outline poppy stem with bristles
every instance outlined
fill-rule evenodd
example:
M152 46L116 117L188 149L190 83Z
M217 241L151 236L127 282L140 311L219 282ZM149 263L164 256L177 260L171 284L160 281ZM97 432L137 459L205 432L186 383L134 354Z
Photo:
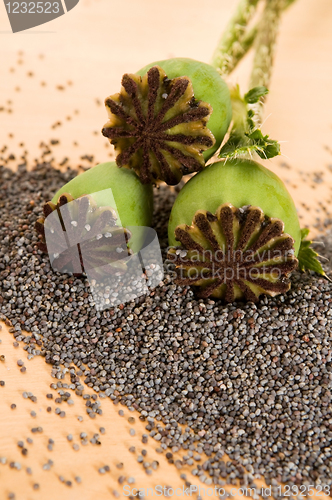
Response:
M222 36L213 56L211 64L217 68L222 76L229 74L235 67L240 60L250 48L256 36L256 30L251 30L248 35L246 31L247 25L255 13L259 0L241 0L235 13Z

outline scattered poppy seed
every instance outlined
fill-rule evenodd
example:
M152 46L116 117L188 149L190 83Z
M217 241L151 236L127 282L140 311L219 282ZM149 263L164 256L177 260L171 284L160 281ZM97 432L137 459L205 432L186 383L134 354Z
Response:
M11 239L11 232L19 229L18 218L25 216L29 228L40 214L43 201L36 196L35 207L30 206L30 201L38 191L51 196L73 176L73 171L63 172L37 164L31 173L19 167L18 174L0 166L0 186L7 185L5 201L11 197L11 205L0 206L0 220L11 221L10 226L0 225L0 261L8 272L4 277L0 266L0 286L3 291L0 314L21 322L21 312L13 310L7 290L11 290L24 300L52 293L61 311L64 307L72 321L70 327L56 312L36 311L32 319L39 322L38 330L46 353L45 359L52 364L52 374L62 385L63 367L83 368L85 383L103 392L117 404L122 404L133 412L133 402L143 418L155 421L154 437L161 435L157 450L183 450L188 458L183 460L203 482L234 481L250 481L250 475L260 474L268 479L277 471L282 482L292 482L295 475L304 473L309 483L331 484L327 465L331 459L328 437L330 423L328 386L330 382L329 366L331 362L329 350L332 322L330 317L332 286L324 280L313 276L294 273L291 292L276 298L263 297L257 305L239 303L226 306L216 301L196 299L188 288L175 286L167 276L153 294L99 313L87 301L80 306L83 294L90 297L86 280L53 273L47 258L34 249L38 239L31 233L31 239L22 242L27 270L16 276L11 275L11 265L22 267L22 256L12 256L9 264L1 257L17 251L17 235ZM156 226L163 249L167 244L167 220L175 195L163 185L156 195ZM51 359L63 348L63 338L72 340L73 328L77 333L75 340L82 343L77 352L69 348L59 360ZM39 279L40 290L27 282L27 295L21 295L16 279L27 280L30 272ZM25 206L21 204L21 185L32 180L35 185L26 193ZM324 256L331 256L332 234L326 232ZM30 340L14 328L14 338L26 343L32 353ZM21 328L28 331L29 338L35 333L28 318ZM145 343L153 341L162 350L145 349ZM325 427L326 443L315 433ZM45 319L51 323L57 322L57 327L41 327ZM249 479L240 467L245 459ZM111 355L121 349L121 361ZM230 460L224 461L223 450L227 450ZM83 392L73 378L74 390ZM133 333L141 340L131 344ZM203 458L193 466L197 454ZM85 345L91 337L98 342ZM59 331L66 332L64 337L56 337ZM107 373L103 380L99 366ZM79 326L79 316L84 317L83 325ZM78 310L78 319L71 314ZM10 232L8 241L6 231Z

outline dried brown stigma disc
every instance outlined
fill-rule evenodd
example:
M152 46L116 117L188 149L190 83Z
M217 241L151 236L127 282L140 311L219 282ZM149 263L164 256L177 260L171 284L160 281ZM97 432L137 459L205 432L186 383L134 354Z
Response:
M36 229L40 236L39 248L44 252L48 252L52 262L52 267L61 272L67 272L79 275L88 271L91 278L98 278L100 273L103 275L126 272L126 263L123 259L131 253L127 245L131 235L129 231L116 225L117 215L112 207L97 207L91 196L83 196L74 200L70 194L64 193L59 198L56 204L49 202L44 205L44 216L36 221Z
M108 121L102 129L102 134L109 139L114 146L117 153L116 162L118 166L133 169L139 177L143 184L154 183L161 179L171 186L177 184L184 174L200 171L204 168L205 163L202 154L205 150L212 147L216 140L206 125L212 112L211 106L207 103L195 100L192 84L189 78L184 76L172 79L168 79L165 72L158 66L154 66L142 77L132 74L125 74L122 79L122 88L120 93L108 97L105 102L109 117Z
M267 294L273 296L288 291L290 287L289 275L297 267L298 262L294 254L294 239L284 232L284 223L279 219L266 217L260 208L251 206L237 208L230 204L223 204L217 210L215 215L207 211L201 210L196 212L191 226L185 225L176 226L175 234L177 241L181 242L181 247L172 247L168 253L168 258L175 264L177 276L176 282L181 285L192 285L197 291L197 295L202 298L210 297L221 298L228 302L232 302L236 299L245 299L256 303L261 294Z

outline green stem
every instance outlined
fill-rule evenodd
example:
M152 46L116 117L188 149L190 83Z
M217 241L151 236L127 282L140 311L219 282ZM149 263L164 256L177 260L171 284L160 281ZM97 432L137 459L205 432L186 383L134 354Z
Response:
M254 2L242 1L236 13L229 24L218 45L214 53L211 64L217 68L222 76L226 76L232 72L241 60L251 48L255 40L259 30L259 22L251 28L247 28L247 24L255 11ZM284 11L296 1L294 0L283 0L281 3L281 9ZM237 30L239 38L236 37Z
M271 76L276 44L280 21L280 18L283 7L285 5L283 0L266 0L266 5L259 24L257 37L255 43L256 50L254 58L253 67L251 75L249 89L258 86L264 86L268 88L269 86ZM262 118L264 99L262 98L259 103L255 121L257 125L260 125ZM288 1L289 5L292 2Z
M276 42L279 26L282 2L282 0L266 0L266 4L259 26L258 35L255 43L256 49L251 76L249 88L260 86L268 87L272 71Z
M241 60L251 48L256 38L258 31L258 27L257 25L248 30L248 32L240 39L238 44L234 44L232 51L232 57L229 61L227 67L227 74L230 74L235 68ZM226 75L226 73L223 74Z
M223 76L230 73L252 44L255 37L255 33L251 33L251 37L245 36L244 38L246 27L256 10L257 5L260 0L241 0L236 12L222 36L213 56L211 64L217 68Z

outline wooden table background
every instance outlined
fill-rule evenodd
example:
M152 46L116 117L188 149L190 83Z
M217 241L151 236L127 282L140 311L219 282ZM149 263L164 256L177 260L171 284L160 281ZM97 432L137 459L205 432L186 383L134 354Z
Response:
M161 3L150 0L82 0L74 10L50 23L22 33L12 34L4 5L0 3L0 151L7 147L0 155L7 160L11 152L16 158L7 164L14 168L25 153L31 166L41 153L40 141L60 140L51 150L55 166L67 156L72 167L91 165L81 156L94 155L92 165L113 158L112 148L99 132L107 117L102 101L106 96L119 91L121 77L124 72L134 72L151 61L176 56L191 57L208 62L220 36L236 5L236 0L170 0ZM46 399L50 384L56 382L51 376L51 368L38 358L28 361L22 347L14 348L12 338L4 324L0 334L0 353L5 355L6 361L0 364L0 380L5 380L5 387L0 387L0 455L22 464L22 470L18 471L0 463L0 500L7 498L9 492L14 491L17 499L83 500L112 498L114 488L122 495L122 487L117 481L118 476L135 476L137 486L146 488L157 484L183 487L180 473L187 472L189 481L198 484L185 467L180 471L168 463L165 456L156 453L157 444L150 437L148 445L142 445L141 434L146 432L138 414L125 410L125 417L120 417L116 406L108 399L100 400L104 414L92 420L86 415L83 399L73 394L74 405L65 408L67 416L63 420L54 413L54 401ZM294 198L303 224L309 226L315 235L316 218L330 217L332 180L332 134L331 99L332 77L332 4L330 0L298 0L283 17L263 132L282 141L282 156L264 163L282 177ZM75 452L65 437L72 432L75 442L79 442L79 432L87 432L89 439L102 425L106 430L101 446L89 445ZM230 79L246 91L252 55L249 55ZM161 466L151 476L147 476L135 457L144 447L148 452L147 461L158 460ZM25 458L21 454L16 442L29 436L34 440ZM31 391L37 398L36 404L22 397L22 391ZM18 359L24 360L28 373L21 374L16 363ZM107 463L112 471L101 476L97 469ZM58 479L59 474L74 483L72 487L65 486ZM55 463L50 472L41 468L50 458ZM43 434L31 434L31 427L43 426ZM54 451L47 451L48 438L55 440ZM135 416L136 424L128 424L128 416ZM74 484L76 475L82 476L82 484ZM129 436L129 427L136 428L136 436ZM26 475L25 467L32 467L33 476ZM128 448L136 445L136 454L129 453ZM120 462L125 464L121 471L114 466ZM32 490L33 483L39 483L40 490ZM32 409L38 414L35 418L29 416ZM14 411L9 408L12 402L18 406ZM77 420L78 414L84 417L83 423ZM50 404L53 413L45 412Z

